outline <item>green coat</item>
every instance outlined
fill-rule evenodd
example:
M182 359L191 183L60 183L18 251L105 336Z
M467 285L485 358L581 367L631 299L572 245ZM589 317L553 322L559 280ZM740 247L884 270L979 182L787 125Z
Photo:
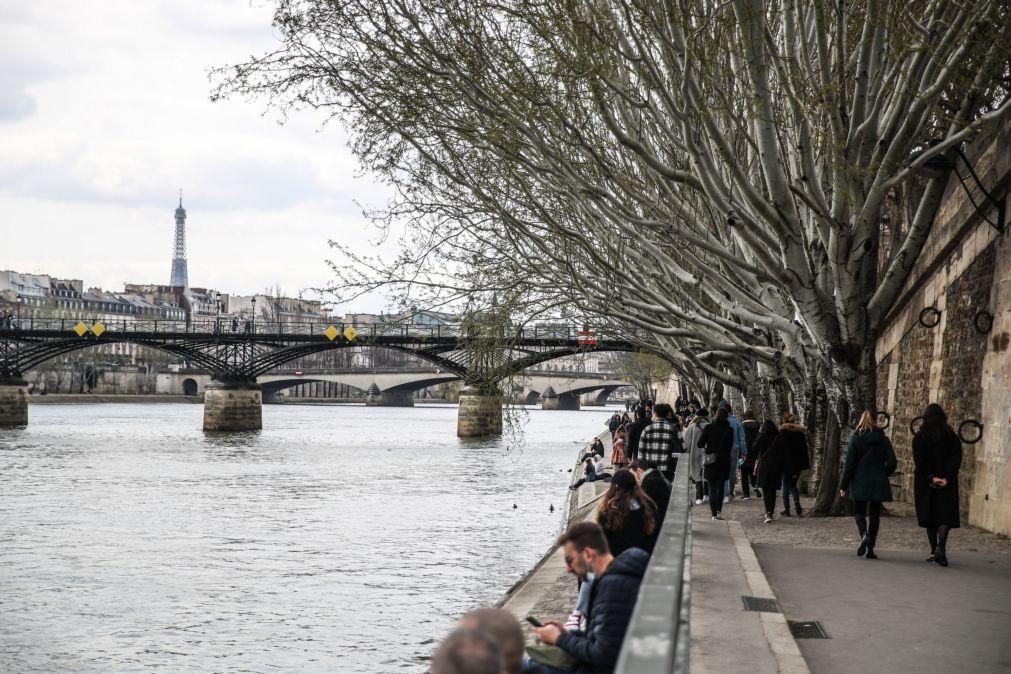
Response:
M840 485L841 490L850 492L850 497L855 501L865 501L888 502L892 501L892 494L888 476L896 469L897 461L890 441L881 430L875 429L862 434L854 432L848 447L842 479Z

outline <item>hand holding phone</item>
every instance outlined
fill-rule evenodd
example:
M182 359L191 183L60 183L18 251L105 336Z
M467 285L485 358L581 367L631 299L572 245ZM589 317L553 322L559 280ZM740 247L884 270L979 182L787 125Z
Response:
M525 619L528 623L535 627L541 627L544 625L536 618L528 615Z

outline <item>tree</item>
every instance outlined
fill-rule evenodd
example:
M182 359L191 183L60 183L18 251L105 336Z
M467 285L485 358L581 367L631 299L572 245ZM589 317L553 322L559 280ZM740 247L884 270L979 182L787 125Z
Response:
M309 106L336 118L353 130L355 151L365 166L394 184L398 197L379 221L409 223L412 237L396 260L356 259L358 273L338 263L335 290L348 295L382 286L425 292L438 301L508 290L524 298L529 316L548 311L580 316L615 332L634 328L697 388L706 377L720 380L768 410L783 404L785 390L809 420L823 416L817 512L827 512L834 498L843 430L861 409L874 407L874 345L925 242L949 177L945 171L923 180L919 172L1007 115L1011 18L1003 2L913 2L577 0L546 4L527 0L413 0L367 1L281 0L273 21L283 44L269 54L218 72L216 95L264 96L286 112Z

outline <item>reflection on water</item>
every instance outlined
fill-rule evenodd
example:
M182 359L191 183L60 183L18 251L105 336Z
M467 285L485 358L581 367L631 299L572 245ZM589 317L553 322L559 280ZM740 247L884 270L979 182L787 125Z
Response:
M556 412L530 411L521 448L499 440L462 441L455 437L456 407L368 408L357 406L265 406L263 432L211 435L200 430L202 407L194 405L33 405L28 429L0 430L0 671L257 671L422 672L431 649L462 610L495 600L538 559L559 529L559 510L577 445L602 428L608 416L604 411Z

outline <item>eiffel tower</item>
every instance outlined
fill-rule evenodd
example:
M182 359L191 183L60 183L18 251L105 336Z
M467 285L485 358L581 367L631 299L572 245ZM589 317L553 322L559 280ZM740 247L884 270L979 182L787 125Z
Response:
M170 285L188 288L188 278L186 254L185 229L186 212L182 204L182 192L180 188L179 205L175 212L175 232Z

